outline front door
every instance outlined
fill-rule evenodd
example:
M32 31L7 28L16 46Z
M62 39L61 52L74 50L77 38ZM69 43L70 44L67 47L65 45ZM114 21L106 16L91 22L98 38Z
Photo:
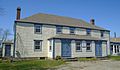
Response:
M5 56L10 57L11 55L11 45L5 45Z
M71 57L71 41L69 40L62 40L61 53L62 57Z
M102 57L102 44L99 40L97 43L96 41L95 52L96 57Z

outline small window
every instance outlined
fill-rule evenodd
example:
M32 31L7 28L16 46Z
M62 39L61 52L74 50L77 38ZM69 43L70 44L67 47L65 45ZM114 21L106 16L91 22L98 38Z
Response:
M104 33L105 32L101 31L101 37L104 37Z
M62 27L60 26L56 26L56 32L57 34L61 34L62 32Z
M70 34L75 34L75 28L72 28L71 26L70 30Z
M50 53L52 49L52 42L53 41L49 40L49 49Z
M42 41L40 40L34 40L34 50L37 51L42 51Z
M91 35L91 29L86 29L86 31L87 35Z
M82 51L81 41L80 43L80 41L76 41L76 51Z
M34 26L35 28L35 33L42 33L42 25L36 25Z
M91 51L91 44L90 43L86 43L86 51Z

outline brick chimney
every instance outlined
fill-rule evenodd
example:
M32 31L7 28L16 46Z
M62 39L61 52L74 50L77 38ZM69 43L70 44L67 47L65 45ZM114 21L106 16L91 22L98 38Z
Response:
M16 20L19 20L20 18L21 8L19 7L17 7L17 11Z
M92 19L90 20L90 24L95 25L95 21L96 20Z

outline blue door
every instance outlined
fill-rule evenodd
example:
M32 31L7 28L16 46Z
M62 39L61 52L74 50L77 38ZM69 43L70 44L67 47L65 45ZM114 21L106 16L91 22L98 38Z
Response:
M5 56L10 57L11 55L11 45L5 45Z
M99 40L97 43L96 41L95 52L96 57L102 57L102 44Z
M71 57L71 41L69 40L62 40L61 52L61 56L64 57Z

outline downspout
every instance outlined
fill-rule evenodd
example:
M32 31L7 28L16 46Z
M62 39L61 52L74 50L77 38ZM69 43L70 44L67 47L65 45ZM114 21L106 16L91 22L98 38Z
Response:
M53 38L53 59L55 59L55 40Z
M14 31L14 43L13 52L13 56L15 59L15 51L16 39L16 22L14 22L14 29L13 27Z

